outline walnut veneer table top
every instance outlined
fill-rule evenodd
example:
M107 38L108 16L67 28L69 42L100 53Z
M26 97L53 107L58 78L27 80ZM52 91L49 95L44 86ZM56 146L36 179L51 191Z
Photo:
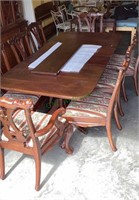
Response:
M117 46L121 39L121 35L118 33L90 33L84 32L80 33L74 32L68 32L64 33L61 33L50 41L42 48L36 53L31 56L25 61L17 65L8 72L2 76L1 81L1 89L10 90L14 91L40 95L47 96L69 99L77 98L77 99L87 95L94 89L109 60L110 57L114 52ZM83 44L87 44L102 45L102 48L99 49L84 66L79 73L67 73L61 72L56 75L44 74L34 74L28 69L28 65L31 63L45 52L57 42L62 42L62 45L45 60L41 65L45 65L41 67L48 67L50 71L59 70L68 60L79 47Z

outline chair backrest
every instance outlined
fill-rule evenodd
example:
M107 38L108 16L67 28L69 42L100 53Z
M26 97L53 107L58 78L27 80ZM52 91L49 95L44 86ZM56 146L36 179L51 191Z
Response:
M78 22L77 26L79 27L79 31L81 32L85 31L90 32L90 24L88 16L89 15L85 12L80 12L72 11L72 16L73 14L74 19L77 19L77 24Z
M12 50L15 56L17 63L19 63L24 60L33 53L33 49L32 49L33 47L32 42L29 38L28 32L26 31L22 32L20 32L12 37L12 38L7 41L11 47Z
M117 100L120 94L120 91L121 85L126 73L127 68L128 69L130 62L130 58L125 58L121 66L121 68L119 68L119 72L117 80L112 94L109 104L107 116L110 118L112 114L113 107L115 104L116 101L117 103Z
M63 5L58 6L58 11L59 11L63 14L63 18L65 22L66 21L69 20L68 13L68 11L65 5L66 4L61 4Z
M98 13L100 12L94 13L96 12L91 12L87 14L89 15L88 16L90 20L90 26L91 32L96 32L96 27L97 29L98 32L103 32L103 13ZM95 26L97 25L98 27Z
M56 27L61 23L65 22L64 21L63 14L59 11L55 11L51 10L51 12L52 18Z
M46 39L43 28L41 24L41 22L33 22L29 24L27 28L30 34L32 34L33 38L35 39L35 43L37 43L37 49L41 48L46 42ZM35 49L36 51L36 47L34 47Z
M24 100L11 100L5 97L1 97L0 100L0 108L1 106L0 113L0 121L2 122L3 126L3 133L5 136L9 141L10 142L17 143L21 143L23 144L28 141L28 139L32 138L33 139L35 138L34 133L35 129L33 123L32 124L31 113L30 115L32 108L33 110L33 103L30 99ZM23 123L27 122L27 126L28 130L21 131L21 127L18 127L18 120L16 121L14 121L14 119L17 113L22 112L23 110L22 117L25 115L25 120ZM12 146L12 143L11 144Z

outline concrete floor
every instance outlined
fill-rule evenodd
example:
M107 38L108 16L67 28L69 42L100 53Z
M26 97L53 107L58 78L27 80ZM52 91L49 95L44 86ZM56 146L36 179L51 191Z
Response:
M7 176L5 180L0 180L0 200L76 200L139 200L139 147L138 143L139 139L139 114L138 116L139 110L138 105L139 97L137 97L134 91L132 79L128 78L126 81L128 100L126 104L122 99L122 104L125 115L119 118L123 128L120 132L116 127L113 119L112 124L113 136L118 149L115 153L111 151L106 134L105 127L90 128L87 135L85 135L76 130L71 140L71 144L74 149L73 155L67 155L57 144L52 150L42 157L42 164L41 187L40 191L36 192L34 188L35 178L35 170L34 161L31 157L22 155L21 153L7 151L5 152L6 164L6 170Z

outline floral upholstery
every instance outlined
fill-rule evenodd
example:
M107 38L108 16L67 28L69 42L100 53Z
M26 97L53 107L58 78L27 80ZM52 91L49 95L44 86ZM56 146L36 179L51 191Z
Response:
M39 99L41 97L38 95L39 96L35 95L27 94L12 92L8 91L2 96L5 97L6 97L10 99L22 99L20 100L27 99L31 99L33 102L33 104L34 106Z
M13 120L18 129L23 132L25 137L27 137L29 134L29 127L28 127L24 111L22 110L18 110L18 111L14 113L13 118ZM48 123L51 117L51 115L46 114L38 112L32 112L31 115L32 120L36 131L37 131L47 126ZM43 145L46 139L47 138L51 135L48 133L49 134L45 134L42 136L38 137L38 138L40 142L41 146ZM32 147L33 145L33 143L31 139L30 139L27 144L27 146ZM4 140L8 141L8 139L3 133L2 135L2 140ZM53 127L53 134L55 133L56 129L56 127ZM65 119L61 118L60 119L61 122L65 122ZM12 131L12 128L11 129ZM52 136L52 133L51 134Z

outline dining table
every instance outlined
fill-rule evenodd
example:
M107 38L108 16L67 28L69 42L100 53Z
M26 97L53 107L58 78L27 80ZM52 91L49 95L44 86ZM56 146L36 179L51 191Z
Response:
M122 35L117 32L104 33L76 32L62 32L57 36L53 37L51 40L47 41L45 45L36 52L34 53L25 60L18 64L7 72L1 77L1 84L0 88L4 90L9 91L19 92L52 97L63 99L79 99L83 97L88 95L96 86L105 68L108 63L110 58L115 51L119 43L122 39ZM93 45L99 47L95 53L84 63L81 69L76 71L76 61L80 60L81 55L75 60L71 64L71 68L75 70L62 71L63 67L68 63L75 54L83 45L87 46L92 47ZM60 44L55 50L50 53L49 49L52 49L55 44ZM44 60L40 60L41 56L47 52L48 54ZM31 66L35 61L41 61L37 66L33 67ZM82 62L85 57L80 61ZM85 53L83 51L83 56Z

